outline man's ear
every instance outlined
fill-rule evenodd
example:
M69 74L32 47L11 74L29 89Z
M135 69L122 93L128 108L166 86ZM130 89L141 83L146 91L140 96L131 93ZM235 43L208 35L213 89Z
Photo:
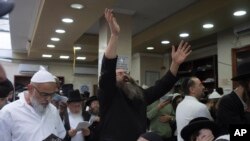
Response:
M195 89L191 86L190 88L189 86L189 90L190 94L192 94L194 90Z
M28 84L27 87L28 92L31 93L32 93L33 89L34 89L32 85L30 84Z

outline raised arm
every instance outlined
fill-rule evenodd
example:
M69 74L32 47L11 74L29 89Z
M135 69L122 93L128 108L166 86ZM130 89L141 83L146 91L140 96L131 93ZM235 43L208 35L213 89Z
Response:
M191 52L190 47L191 47L186 41L184 44L184 41L181 41L177 49L177 51L175 47L176 46L172 46L172 50L171 57L172 55L172 60L170 68L171 73L175 76L177 75L178 69L181 63L183 63L187 57Z
M108 22L111 33L110 39L108 43L108 45L105 51L105 55L108 59L112 59L117 57L117 48L118 40L120 29L119 25L117 24L116 19L113 14L113 10L111 9L107 9L106 7L105 12L105 17L107 22Z

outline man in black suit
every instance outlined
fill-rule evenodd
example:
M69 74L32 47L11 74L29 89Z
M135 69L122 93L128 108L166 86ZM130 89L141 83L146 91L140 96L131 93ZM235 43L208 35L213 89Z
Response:
M235 124L250 124L250 61L246 60L239 64L237 71L237 76L232 78L233 81L237 81L238 83L238 87L229 94L222 97L220 102L219 103L217 114L217 119L216 121L219 126L221 129L221 134L225 134L229 133L229 129L230 125Z

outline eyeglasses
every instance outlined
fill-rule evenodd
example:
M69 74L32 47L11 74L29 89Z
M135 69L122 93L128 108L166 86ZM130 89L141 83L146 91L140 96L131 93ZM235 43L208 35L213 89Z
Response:
M51 93L41 92L34 86L33 86L36 91L37 91L40 96L45 97L52 97L57 93L55 92Z

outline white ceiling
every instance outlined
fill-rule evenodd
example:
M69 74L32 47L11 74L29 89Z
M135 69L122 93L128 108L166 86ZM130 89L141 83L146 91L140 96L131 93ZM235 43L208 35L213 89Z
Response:
M70 60L73 60L73 46L76 44L85 44L84 50L78 52L79 55L87 57L86 63L97 63L98 49L98 32L99 28L98 23L103 14L105 7L113 8L117 11L125 11L134 12L133 19L133 36L132 41L133 53L138 52L149 52L144 49L148 46L156 46L155 50L150 52L162 54L168 51L168 46L164 46L159 43L163 39L169 39L173 45L180 40L178 36L179 32L184 31L189 31L191 35L187 40L197 44L205 44L205 42L216 42L216 33L248 21L250 13L243 17L237 18L232 16L233 11L242 8L250 11L250 0L161 0L135 0L93 0L89 1L85 0L15 0L15 7L10 16L10 26L13 52L12 59L46 60L59 60L58 55L70 55ZM47 43L51 43L50 37L57 36L62 39L56 44L56 48L51 49L46 47ZM212 22L216 25L214 29L206 31L201 28L201 24L208 21ZM76 21L72 24L66 25L61 22L61 17L72 17ZM86 7L81 10L76 10L69 7L73 3L80 3ZM66 34L60 36L54 32L58 27L66 29ZM54 55L51 59L45 59L41 58L41 53L49 53Z

